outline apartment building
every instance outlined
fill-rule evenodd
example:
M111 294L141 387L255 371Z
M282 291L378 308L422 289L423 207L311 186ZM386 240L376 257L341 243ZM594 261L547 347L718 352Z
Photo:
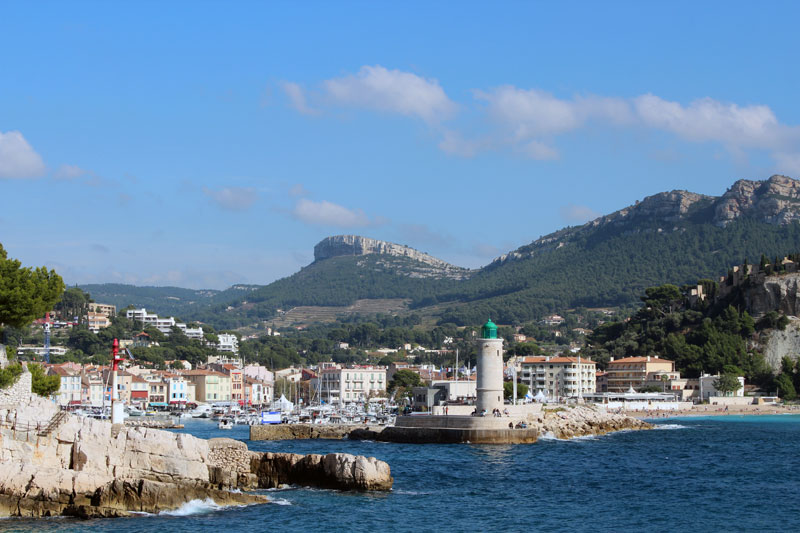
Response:
M81 373L66 366L62 366L52 365L47 370L47 375L58 375L60 379L60 387L55 396L56 403L62 406L73 405L79 405L82 401L82 392Z
M87 325L89 330L95 333L99 332L100 329L103 329L111 325L111 321L109 319L106 315L89 311L87 314Z
M529 385L531 394L535 395L541 392L550 398L567 397L575 397L581 394L591 394L595 392L596 386L596 363L590 359L573 357L557 356L536 356L522 358L521 365L520 381Z
M106 304L92 302L88 304L88 311L106 316L108 319L116 315L116 308L114 305Z
M645 386L648 380L661 380L661 376L668 376L668 380L676 377L674 361L663 359L656 356L643 356L641 357L630 357L609 361L606 369L609 392L628 392L631 388L635 390Z
M218 334L218 343L217 348L219 351L230 352L238 356L239 347L238 346L238 340L235 335L231 334Z
M231 401L231 377L220 372L209 370L190 370L181 372L181 374L185 379L193 384L195 388L195 400L206 403L210 402Z
M322 368L318 377L311 380L312 389L319 391L321 400L333 403L340 403L361 402L386 391L386 369L369 366L357 366L345 368L338 366Z

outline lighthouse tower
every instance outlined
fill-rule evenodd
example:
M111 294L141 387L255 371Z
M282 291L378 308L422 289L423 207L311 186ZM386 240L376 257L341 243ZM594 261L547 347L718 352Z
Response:
M495 409L503 409L503 339L497 336L497 326L490 320L481 328L481 336L477 340L478 347L477 370L477 411L490 413Z

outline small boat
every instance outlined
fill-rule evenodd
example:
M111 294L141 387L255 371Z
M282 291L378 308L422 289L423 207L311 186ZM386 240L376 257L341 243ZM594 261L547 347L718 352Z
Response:
M229 430L233 428L234 424L232 420L228 419L221 419L219 423L218 424L218 429L225 429Z

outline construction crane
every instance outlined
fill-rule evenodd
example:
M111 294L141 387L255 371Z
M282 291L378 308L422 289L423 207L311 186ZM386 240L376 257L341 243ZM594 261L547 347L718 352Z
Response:
M48 365L50 362L50 316L48 311L45 316L44 329L44 351L43 358Z

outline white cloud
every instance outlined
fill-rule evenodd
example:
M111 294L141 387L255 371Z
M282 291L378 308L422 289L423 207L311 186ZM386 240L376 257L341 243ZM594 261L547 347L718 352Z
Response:
M479 152L487 147L487 142L483 140L467 140L462 137L460 133L450 130L444 132L443 137L438 146L444 152L452 155L456 155L464 157L473 157Z
M435 123L452 116L456 109L456 104L449 99L437 80L423 78L414 74L397 70L389 70L379 65L362 67L357 74L323 81L323 88L338 103L410 116L417 116L430 123Z
M257 191L253 188L228 187L219 190L203 189L204 193L216 203L221 208L234 211L243 211L249 209L257 199Z
M491 92L475 91L475 98L488 102L488 112L491 117L511 129L517 138L528 138L533 136L557 134L574 129L580 125L580 119L571 103L554 97L548 93L534 89L524 90L509 86L504 86L495 89Z
M305 93L303 89L299 84L292 82L285 81L280 84L282 89L289 99L292 106L295 110L303 114L312 115L320 114L318 110L312 108L308 105Z
M575 223L582 224L591 220L593 220L601 216L602 214L586 206L572 204L568 204L559 208L559 213L563 220L569 223Z
M731 155L744 158L746 149L765 149L771 151L774 159L792 169L796 168L791 158L800 144L800 127L781 124L772 110L766 105L741 106L708 98L697 99L685 105L648 94L629 99L588 95L563 99L537 89L521 89L511 86L503 86L487 91L474 91L475 99L486 102L486 112L500 128L494 146L509 145L535 159L552 159L558 156L558 151L552 146L554 137L585 127L589 122L610 126L643 128L667 132L689 142L719 142ZM459 150L459 145L451 140L460 138L454 132L440 144L440 148L450 153L473 156L476 150ZM487 142L482 148L493 145Z
M360 210L352 210L331 202L325 201L316 202L305 198L299 199L292 212L293 217L305 223L317 225L343 227L361 227L370 225L371 223L368 217Z
M535 140L533 140L520 147L522 152L532 159L539 160L549 160L558 159L559 155L557 150L545 144Z
M44 164L41 158L30 145L19 131L10 131L6 133L0 132L0 179L6 178L13 179L34 178L43 175L46 169Z
M68 180L75 179L84 175L89 174L89 172L75 165L63 164L58 168L53 175L56 179Z
M736 147L768 148L783 144L791 137L800 138L799 132L781 125L775 115L769 107L764 105L740 106L730 103L723 103L710 98L704 98L692 101L689 105L684 106L677 102L668 101L651 94L636 97L633 101L637 116L643 125L670 132L691 141L699 142L716 141Z

